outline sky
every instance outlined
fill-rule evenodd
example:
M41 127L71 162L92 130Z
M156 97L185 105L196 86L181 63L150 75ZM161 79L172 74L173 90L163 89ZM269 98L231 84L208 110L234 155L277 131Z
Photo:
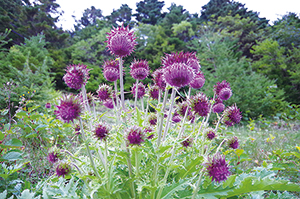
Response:
M78 19L80 19L85 9L89 8L93 6L98 9L102 10L104 16L110 15L114 9L116 10L120 8L122 4L127 4L132 10L134 15L136 8L136 3L142 0L129 0L125 1L119 0L55 0L61 7L64 13L60 18L60 20L57 25L65 30L69 30L73 29L73 25L75 22L71 15L73 15ZM245 4L245 7L253 11L259 12L259 17L264 17L272 22L279 18L283 15L289 12L293 12L299 15L300 11L300 0L234 0L236 1ZM201 8L209 2L209 0L164 0L165 4L162 11L168 11L168 9L171 5L171 3L175 3L177 5L181 5L191 14L197 13L200 15Z

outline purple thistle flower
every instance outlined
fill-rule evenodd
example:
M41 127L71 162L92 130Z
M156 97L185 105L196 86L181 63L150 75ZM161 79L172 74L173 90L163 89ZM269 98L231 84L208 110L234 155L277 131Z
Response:
M135 42L136 38L134 35L133 31L129 31L128 27L123 27L123 25L120 27L112 29L110 33L106 33L108 34L107 38L109 39L105 42L107 42L107 46L111 53L112 54L113 54L120 57L124 57L129 55L133 52L134 48L137 43Z
M109 98L105 100L104 99L103 104L106 108L113 109L114 107L113 99Z
M226 106L222 103L217 103L213 105L212 109L214 113L220 113L224 111L225 107Z
M54 163L58 161L59 160L58 153L54 151L52 152L50 152L47 157L47 160L52 163Z
M118 80L120 76L119 75L119 70L118 70L114 68L107 68L109 69L105 69L103 72L103 74L106 79L107 80L113 82L117 80L117 78Z
M193 111L200 116L207 116L209 111L210 105L210 103L208 99L204 93L198 93L198 94L192 97L191 100L191 107Z
M235 104L231 106L226 108L223 114L223 122L228 126L233 126L235 124L239 123L242 117L240 110L237 108L236 104Z
M132 62L130 68L131 68L130 73L133 78L138 80L142 80L146 78L149 74L149 69L150 71L148 63L146 60L134 60L134 62Z
M232 89L230 87L230 83L226 82L226 80L224 80L220 83L219 81L215 86L214 84L214 91L217 96L219 96L220 93L223 88L227 88Z
M151 86L149 90L150 97L153 99L158 99L159 95L159 87L155 85L153 86Z
M201 67L199 63L199 61L197 57L195 52L191 53L189 52L183 53L185 52L178 52L180 53L175 52L177 53L166 54L164 58L162 60L162 66L163 68L168 67L176 63L183 63L192 68L194 72L198 72Z
M141 145L142 142L144 142L144 135L142 130L141 127L133 126L135 127L131 127L127 136L127 138L129 142L129 144L134 145Z
M146 90L145 92L145 87L143 83L141 82L139 83L138 84L138 92L137 97L138 99L142 98L145 94ZM133 95L134 97L136 93L136 84L134 84L131 90L131 92Z
M148 120L151 126L152 125L156 125L157 121L157 116L155 114L151 114L149 117L149 120Z
M147 134L148 133L148 137L147 135L146 139L150 139L149 140L153 138L154 137L154 133L151 132L153 132L153 129L151 127L147 127L144 129L144 133ZM153 134L150 134L149 136L149 133L151 133Z
M210 177L212 177L212 181L221 182L221 181L225 181L231 173L230 173L228 164L227 164L225 159L224 156L223 156L218 153L211 159L210 158L208 163L205 163L207 171Z
M172 86L179 88L183 87L187 85L192 81L194 77L194 73L191 67L190 67L183 63L174 63L174 64L165 68L163 76L166 82Z
M237 137L235 136L233 137L229 140L228 141L228 146L233 149L237 149L239 146L239 142Z
M213 130L209 130L206 135L209 140L211 140L215 138L216 136Z
M158 89L164 90L166 86L166 83L163 77L164 70L162 69L157 69L157 70L153 72L153 75L152 73L154 83L160 88Z
M94 97L92 93L90 92L86 94L87 100L87 101L89 104L90 105L91 105L94 99ZM80 100L84 105L85 103L83 99L82 93L80 93L77 95Z
M218 96L221 100L228 100L232 95L232 93L231 88L225 88L221 89L221 90Z
M202 88L205 82L205 78L203 73L201 72L199 72L195 74L194 79L190 82L190 86L195 89L199 89Z
M69 123L70 121L73 122L73 120L79 118L80 114L82 113L82 109L81 104L78 98L76 97L71 95L67 96L65 94L60 100L60 105L56 105L57 108L58 109L53 112L58 116L56 117L64 122L65 122Z
M51 108L51 104L50 103L46 103L45 106L45 108L50 109Z
M77 123L74 127L75 134L78 135L80 134L80 129L81 131L80 127L79 123L78 125Z
M56 174L59 178L61 176L65 177L65 175L68 175L70 173L71 169L71 167L68 163L64 162L59 164L58 165L56 168Z
M66 73L63 77L63 79L67 85L68 86L71 88L75 89L79 89L86 84L88 79L89 79L89 73L90 69L89 68L88 70L86 65L82 65L78 64L80 65L71 65L67 66Z
M95 127L95 131L94 129L95 134L94 134L96 138L100 139L101 140L106 140L107 137L109 132L109 128L106 125L102 124L97 124Z
M181 121L181 116L176 112L178 111L176 111L173 116L172 119L173 122L176 123L177 123Z
M186 116L185 115L186 109L187 111L188 102L183 102L179 104L178 105L179 109L178 110L179 115L182 117ZM193 123L195 119L195 115L192 113L190 105L188 111L187 115L187 119L192 123Z
M188 138L186 139L182 142L180 143L184 146L182 147L187 147L185 148L190 147L192 146L193 138Z
M149 139L149 140L153 138L154 136L154 134L152 134L148 136L147 139Z
M112 87L109 86L105 84L101 85L99 85L99 87L97 91L96 91L98 95L99 100L101 101L105 101L105 100L110 98L112 95Z

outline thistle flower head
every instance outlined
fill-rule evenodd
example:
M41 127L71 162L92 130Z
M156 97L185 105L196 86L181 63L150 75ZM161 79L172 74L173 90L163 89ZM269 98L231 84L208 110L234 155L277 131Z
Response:
M141 127L134 126L130 128L128 133L127 138L129 142L130 145L141 145L142 142L144 142L144 136L145 138L143 131Z
M199 61L197 57L195 52L191 53L189 52L183 53L185 52L178 52L180 53L175 52L177 53L165 54L165 56L162 60L162 66L163 68L168 67L174 64L175 63L183 63L190 67L195 71L193 72L198 72L201 67L199 63Z
M185 102L183 102L179 104L178 105L178 112L181 117L184 117L188 106L189 104L190 103L183 101ZM192 123L194 123L195 117L196 116L192 113L191 108L190 106L189 106L187 114L187 119Z
M104 62L103 66L103 70L107 70L108 69L113 68L119 71L119 62L116 60L108 60Z
M213 105L212 110L214 113L220 113L224 111L225 107L226 106L222 103L217 103Z
M114 103L112 98L109 98L103 101L103 105L107 108L112 109L114 108Z
M239 146L239 142L237 137L235 136L233 137L232 138L228 140L228 146L233 149L237 149Z
M186 86L192 81L194 77L194 73L191 67L190 67L183 63L175 63L165 68L164 67L164 72L163 76L166 82L172 86L179 88Z
M95 98L91 92L87 93L86 92L87 101L89 105L92 105L92 103L94 99ZM81 92L80 94L79 92L78 97L83 105L84 104L87 102L85 102L83 97Z
M224 156L223 156L218 153L211 159L209 159L207 163L205 163L207 171L209 176L212 177L212 180L218 182L225 181L231 173L230 173L228 164L227 164L225 159Z
M149 93L151 98L154 99L158 99L159 95L159 87L155 85L151 86L150 85Z
M70 163L69 165L67 162L61 162L61 163L57 165L56 170L56 174L59 178L61 176L65 177L65 175L68 175L70 173L71 169Z
M79 124L75 124L74 129L76 135L79 135L81 130L80 127L80 125Z
M120 57L124 57L129 55L133 52L134 48L137 43L135 42L136 38L134 35L133 31L129 31L129 28L127 27L123 27L123 24L122 26L117 28L113 28L110 33L106 33L108 34L107 38L109 39L105 42L107 42L107 46L110 52L115 55Z
M144 133L147 134L146 139L150 140L151 139L154 137L154 133L151 132L153 132L153 128L149 127L147 127L144 129Z
M200 116L207 116L209 111L210 105L210 103L208 99L204 93L198 93L198 94L192 97L191 100L191 107L193 111Z
M194 79L190 82L190 86L195 89L199 89L202 88L205 82L205 78L203 73L201 72L197 72L194 77Z
M50 149L49 154L48 152L47 160L52 163L56 163L59 159L61 159L62 154L61 153L59 149L55 147L54 147Z
M110 98L112 95L112 87L108 85L104 84L100 85L99 86L99 87L97 91L96 91L98 95L98 97L100 100L101 101L105 101L105 100Z
M187 147L185 148L190 147L191 147L193 142L193 138L187 138L182 142L180 143L184 146L182 147Z
M133 78L138 80L142 80L146 78L149 74L149 70L150 70L148 62L145 60L134 60L133 64L132 62L130 68L131 68L130 73Z
M206 134L206 137L210 140L214 139L216 136L215 132L213 131L215 130L209 129Z
M103 67L103 74L105 78L109 81L113 82L120 78L119 69L119 65L118 61L114 60L107 60L109 61L105 61Z
M227 88L232 89L230 87L230 83L226 82L226 80L224 80L220 83L219 81L215 86L214 84L214 91L217 96L219 96L220 93L223 88Z
M87 69L87 67L88 66L79 64L80 65L71 65L67 66L66 73L63 77L63 79L67 85L68 86L71 88L75 89L79 89L86 84L88 79L89 79L89 73L90 69Z
M221 100L228 100L232 95L232 93L231 88L225 88L221 89L221 90L218 96Z
M153 75L153 80L155 84L155 85L159 87L159 89L164 90L166 86L166 83L163 77L163 73L164 73L163 69L157 69L157 70L153 72L152 77Z
M50 109L51 107L51 103L46 103L45 106L45 108Z
M236 104L235 104L231 106L226 108L224 111L223 116L223 122L228 126L233 126L235 124L239 123L242 117L240 110L237 108Z
M95 137L99 139L100 140L106 140L107 137L109 132L109 127L106 125L101 123L97 123L99 124L96 124L94 132Z
M138 92L137 97L138 99L142 98L145 94L146 91L145 88L144 84L141 82L139 82L138 85ZM134 84L131 90L131 92L133 95L134 97L136 93L136 84Z
M70 121L72 122L75 120L73 119L78 119L82 112L82 109L80 101L81 100L76 97L71 95L68 96L66 95L60 99L60 105L57 105L57 110L54 111L58 119L63 120L61 121L69 123Z
M176 123L180 122L182 118L181 117L177 112L178 111L176 111L173 116L172 119L173 122Z
M156 114L150 114L148 121L149 121L150 125L156 125L157 121L157 117Z

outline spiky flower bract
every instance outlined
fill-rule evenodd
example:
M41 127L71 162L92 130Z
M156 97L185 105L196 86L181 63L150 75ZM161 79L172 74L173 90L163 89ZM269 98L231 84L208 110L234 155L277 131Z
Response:
M226 108L224 111L223 116L223 122L228 126L233 126L235 124L239 123L242 117L240 110L237 108L236 104L235 104L231 106Z
M176 53L166 54L165 53L165 57L162 60L162 66L163 68L168 67L174 64L175 63L183 63L192 68L194 72L198 72L200 70L201 66L200 66L198 58L197 59L196 54L194 51L193 53L187 52L186 53L182 52Z
M202 88L205 82L205 77L203 73L201 72L199 72L195 74L194 79L190 82L190 86L195 89L199 89Z
M134 79L141 80L145 79L149 74L149 70L150 70L148 62L145 60L133 60L135 61L131 63L130 70L131 68L130 73L131 75Z
M103 105L107 108L112 109L114 108L114 103L112 98L109 98L103 101Z
M226 106L222 103L217 103L213 105L212 110L214 113L220 113L224 111L225 107Z
M193 138L187 138L182 142L180 143L184 146L182 147L187 147L185 148L190 147L192 146Z
M98 95L99 100L101 101L105 101L105 100L110 98L112 95L112 87L108 85L104 84L100 85L99 86L99 87L97 91L96 91Z
M183 63L174 63L174 64L165 68L164 67L164 72L163 76L165 80L169 85L179 88L186 86L192 81L194 77L194 73L191 67L190 67Z
M233 137L232 138L228 140L228 146L233 149L237 149L239 146L239 142L237 137L235 136Z
M209 159L207 163L205 163L207 171L210 177L212 177L212 181L221 182L221 181L225 181L231 173L230 173L228 164L227 164L225 159L224 156L223 156L218 153L214 155L215 156L211 159Z
M139 82L138 85L138 92L137 97L138 99L142 98L145 94L146 91L145 88L144 84L141 82ZM131 90L131 92L133 95L134 97L136 93L136 84L134 84Z
M164 70L162 69L157 69L157 70L153 72L152 77L153 75L153 80L155 84L155 85L159 87L159 89L164 90L166 86L166 83L163 77Z
M156 125L157 121L157 117L156 114L150 114L148 121L149 121L150 125Z
M209 100L208 99L204 93L198 93L198 94L192 97L191 100L191 107L194 112L200 116L207 116L209 112L210 104Z
M109 61L105 61L103 67L103 74L105 78L109 81L113 82L120 78L119 69L119 65L118 61L114 60L107 60Z
M58 109L53 112L56 114L57 118L65 122L69 123L70 121L72 122L76 119L78 119L82 112L82 108L81 106L80 99L72 95L66 96L68 95L64 95L60 100L60 105L56 105L57 108Z
M134 126L130 128L127 136L128 141L130 145L141 145L142 142L144 142L144 136L145 138L143 131L141 127Z
M61 176L65 177L65 175L68 175L70 173L71 169L71 167L69 163L65 162L61 162L61 163L57 165L56 170L56 174L59 178Z
M149 135L145 137L147 138L145 139L149 139L149 140L153 138L154 137L154 133L153 132L152 134L153 130L151 127L147 127L144 129L144 133Z
M184 117L188 106L189 106L187 114L187 119L192 123L193 123L195 119L195 116L192 112L188 102L185 101L179 104L178 105L178 112L180 116Z
M136 38L133 32L134 31L129 31L129 28L122 25L122 26L117 28L113 28L110 33L106 33L108 34L107 38L109 39L105 42L107 42L107 46L110 52L115 55L119 57L125 57L129 55L133 52L134 48L137 43L135 42Z
M99 124L96 124L94 132L95 137L99 139L100 140L106 140L109 132L109 127L106 125L101 123L97 123Z
M71 65L67 66L66 73L63 77L63 79L67 85L68 86L71 88L75 89L79 89L86 84L88 79L89 79L89 70L91 69L87 69L87 67L88 66L79 64L80 65Z
M152 99L158 99L159 95L159 87L155 85L153 86L151 86L149 90L149 94Z
M232 95L232 93L231 88L225 88L221 89L221 90L218 96L221 100L228 100Z
M88 93L86 93L87 101L89 105L92 105L92 103L94 99L94 97L92 93L90 92ZM85 100L84 99L81 92L80 94L79 92L78 97L83 104L87 103L83 101Z

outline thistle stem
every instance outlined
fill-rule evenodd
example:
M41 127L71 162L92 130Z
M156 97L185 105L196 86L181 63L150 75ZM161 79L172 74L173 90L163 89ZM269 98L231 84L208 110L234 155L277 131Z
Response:
M88 155L90 159L91 164L96 176L100 179L101 179L101 178L97 170L93 159L90 151L89 145L85 136L82 122L82 118L80 116L80 125L82 136L83 140L84 138L84 143L85 143Z
M175 88L172 88L171 101L170 107L167 119L165 128L163 136L163 142L165 139L169 129L169 125L173 109L175 96Z
M134 107L137 107L137 103L138 91L138 79L137 78L136 83L135 87L136 85L135 90L135 98Z
M199 135L201 131L206 117L203 117L203 119L201 123L201 125L199 129L195 139L195 143L196 143Z
M203 174L203 170L204 170L203 168L200 172L200 174L198 180L196 184L196 186L194 190L194 192L192 198L193 199L195 199L199 190L199 188L201 184Z
M136 174L137 178L139 175L139 162L138 153L138 149L136 146L135 151L135 160Z
M163 102L162 109L159 115L160 123L159 121L158 136L157 143L157 147L159 147L161 142L162 130L163 124L164 114L166 102L167 101L168 91L167 86L165 89L164 99Z
M120 57L119 60L119 65L120 81L120 87L121 97L121 101L122 109L125 110L125 105L124 92L123 77L123 64L122 57Z

